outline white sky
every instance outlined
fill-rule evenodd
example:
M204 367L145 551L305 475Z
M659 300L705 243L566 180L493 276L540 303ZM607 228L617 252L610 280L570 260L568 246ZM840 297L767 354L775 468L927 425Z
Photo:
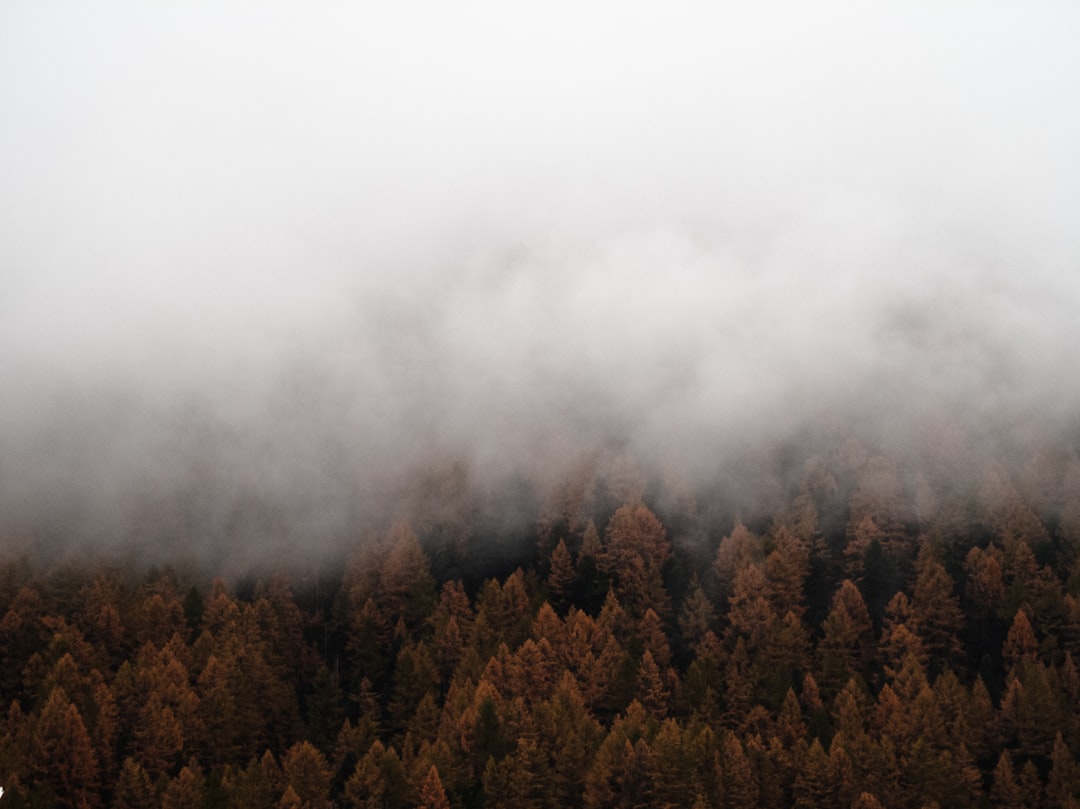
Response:
M642 445L698 446L698 433L778 414L863 396L865 380L901 379L916 395L976 401L991 409L1011 397L1060 399L1077 393L1073 364L1080 339L1080 6L1072 2L694 3L420 3L53 2L9 0L0 6L0 433L12 458L47 457L50 470L70 466L66 447L40 443L70 404L130 398L156 417L193 399L241 430L279 432L274 407L296 372L320 388L301 442L346 430L369 456L413 458L433 445L467 449L486 465L538 451L561 452L607 431L627 430ZM149 451L131 426L124 437L132 458Z

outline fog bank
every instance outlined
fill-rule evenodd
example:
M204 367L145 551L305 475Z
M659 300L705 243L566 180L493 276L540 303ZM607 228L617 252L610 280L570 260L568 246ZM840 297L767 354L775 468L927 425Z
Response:
M479 1L454 8L415 2L378 12L329 4L194 4L170 10L128 2L94 4L12 2L0 11L0 370L0 524L5 542L150 543L250 549L333 547L416 503L417 481L457 468L495 512L505 492L547 488L588 459L630 457L650 476L674 468L695 486L730 475L733 463L815 429L866 434L900 451L948 426L969 441L1056 440L1077 426L1076 346L1080 343L1080 105L1080 9L1066 3L856 4L678 4L661 12L644 4L548 5L526 13Z

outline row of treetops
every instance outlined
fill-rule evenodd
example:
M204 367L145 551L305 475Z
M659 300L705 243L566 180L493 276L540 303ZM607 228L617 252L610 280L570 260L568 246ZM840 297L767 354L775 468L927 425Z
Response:
M1075 455L1057 463L1052 481L1033 497L1000 467L990 468L975 488L947 490L899 472L883 456L862 457L846 476L811 463L782 508L752 527L737 521L714 539L692 501L654 511L640 487L605 515L588 487L564 488L545 511L520 568L484 573L485 556L457 532L452 543L404 520L362 543L336 575L322 571L319 582L282 572L259 581L192 580L166 568L137 573L116 564L44 566L13 558L0 567L0 769L7 805L91 807L548 807L983 807L1073 807L1080 792L1080 574L1076 510L1068 496Z

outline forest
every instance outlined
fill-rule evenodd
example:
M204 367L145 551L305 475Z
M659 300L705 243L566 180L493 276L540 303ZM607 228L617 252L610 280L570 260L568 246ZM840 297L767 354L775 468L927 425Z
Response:
M1070 807L1080 803L1080 458L1070 445L956 471L922 468L851 439L800 461L768 511L710 508L707 492L660 497L642 475L578 474L546 492L525 535L477 538L467 509L419 512L350 542L339 563L220 576L206 565L146 564L115 558L76 561L9 554L0 563L0 769L4 806L138 809L392 807L518 809L668 807L692 809Z

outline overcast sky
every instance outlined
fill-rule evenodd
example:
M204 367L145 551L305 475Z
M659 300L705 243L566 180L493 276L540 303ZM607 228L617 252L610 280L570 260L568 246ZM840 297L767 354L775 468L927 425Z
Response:
M207 464L239 490L254 485L266 498L308 487L298 520L332 534L349 500L434 457L463 457L482 479L551 474L562 461L602 443L678 459L705 471L730 434L768 437L824 412L929 412L941 407L1055 419L1076 414L1080 303L1080 9L1075 2L717 3L424 3L8 2L0 9L0 503L10 512L109 513L133 486L169 487Z

